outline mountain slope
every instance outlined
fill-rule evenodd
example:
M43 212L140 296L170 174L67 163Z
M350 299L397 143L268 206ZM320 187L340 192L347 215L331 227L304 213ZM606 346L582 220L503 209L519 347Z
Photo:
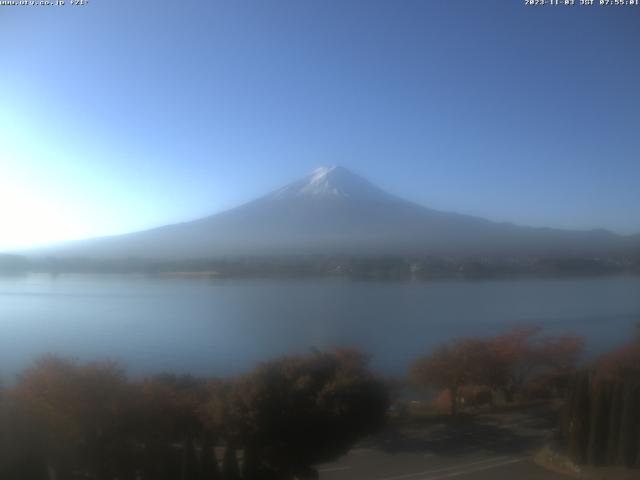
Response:
M391 195L342 167L322 167L300 180L258 199L227 211L198 220L125 235L72 242L47 252L62 256L170 258L197 258L229 255L308 254L439 254L456 255L501 254L516 255L617 253L633 247L632 237L624 237L602 230L584 232L525 227L493 222L469 216L432 210Z

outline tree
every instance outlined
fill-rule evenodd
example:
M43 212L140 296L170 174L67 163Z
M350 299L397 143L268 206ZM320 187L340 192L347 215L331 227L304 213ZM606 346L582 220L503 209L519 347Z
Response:
M589 439L590 386L589 374L583 372L576 375L572 382L571 394L568 400L567 411L567 427L568 447L569 455L573 461L580 464L585 463L587 456L587 451Z
M622 389L622 397L620 427L618 446L618 454L617 463L629 467L633 467L635 463L638 452L638 444L640 441L639 427L640 421L640 385L634 381L628 380L624 382Z
M164 373L143 380L138 387L141 404L140 419L145 422L144 429L148 434L162 437L171 442L181 442L188 438L192 439L202 434L202 424L200 411L205 403L207 396L204 382L189 375L176 375Z
M636 379L640 378L640 324L638 324L636 335L630 342L601 356L595 363L596 377L598 381L616 381L626 379Z
M616 382L613 387L611 403L608 422L609 426L607 434L607 442L606 463L610 465L616 462L618 453L621 422L621 415L623 407L623 386L622 382Z
M589 439L587 453L587 462L592 465L598 466L606 464L607 443L609 425L608 423L611 404L611 399L612 389L610 384L601 384L593 384L591 394L592 398L591 405Z
M111 478L122 475L130 459L130 448L131 434L128 414L130 405L130 389L122 369L113 363L93 363L85 365L53 356L47 356L38 361L20 377L15 393L26 411L34 420L43 436L43 445L50 462L57 472L58 478L65 478L72 469L91 471L98 478Z
M187 437L183 444L181 468L180 480L197 480L199 473L199 467L195 450L194 442L192 437Z
M24 409L20 401L8 392L0 398L0 478L5 479L36 480L48 480L46 460L46 455L43 449L41 431Z
M354 350L341 350L328 353L316 352L309 355L285 357L260 365L251 373L238 380L230 394L227 413L228 431L233 433L238 445L249 449L253 467L265 472L272 471L280 480L312 475L310 466L334 459L347 451L359 438L374 431L383 424L388 406L388 398L384 385L369 372L365 356Z
M581 337L570 335L540 337L541 328L537 326L524 326L515 328L506 334L496 336L489 340L491 347L498 358L497 362L501 365L500 372L502 376L500 385L495 385L504 391L508 401L513 401L516 394L522 390L523 386L535 376L546 376L547 382L560 386L560 379L566 379L573 370L583 347L584 342Z
M447 389L451 397L451 412L454 416L459 410L459 397L461 387L471 385L480 385L504 391L508 401L512 401L516 393L535 375L545 375L556 383L560 376L566 377L571 372L583 345L582 338L573 336L539 337L540 327L519 327L505 334L487 338L471 338L457 340L439 347L430 354L416 360L410 368L409 376L414 386L430 388Z
M214 447L211 435L205 433L202 445L202 451L200 459L200 479L205 480L216 480L220 478L220 474L217 459L215 455Z
M243 480L257 480L261 479L261 475L260 468L261 470L260 460L257 453L255 448L251 445L246 445L244 449L243 455L242 468L242 476L241 474Z
M178 476L185 479L195 477L198 466L195 456L195 440L201 440L203 444L205 437L200 412L206 398L206 390L202 381L189 375L178 376L165 373L145 379L137 385L136 426L137 437L145 447L143 453L143 469L146 479L172 479ZM177 456L172 445L182 445L181 455Z
M222 473L222 480L240 480L240 475L238 463L237 458L237 452L233 445L228 444L225 449L223 460Z
M440 347L430 354L416 360L410 368L409 376L412 383L417 387L428 388L447 389L451 397L451 415L457 415L459 408L459 391L462 386L471 384L498 385L503 383L506 374L499 357L488 341L481 339L462 339Z

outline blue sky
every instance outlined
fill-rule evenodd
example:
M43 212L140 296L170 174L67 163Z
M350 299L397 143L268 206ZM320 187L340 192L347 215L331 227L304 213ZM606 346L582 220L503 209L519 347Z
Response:
M84 7L0 7L0 221L4 225L0 248L64 239L126 232L203 216L237 205L291 181L324 164L342 164L386 189L427 206L524 224L574 228L604 227L623 233L640 232L640 22L640 7L525 7L521 1L418 1L298 0L156 1L92 0Z

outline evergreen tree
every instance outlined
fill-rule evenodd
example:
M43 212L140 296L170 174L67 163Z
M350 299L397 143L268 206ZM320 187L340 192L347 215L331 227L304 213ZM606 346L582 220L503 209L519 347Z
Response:
M638 433L639 407L638 403L640 400L638 393L638 385L634 382L629 380L624 383L622 398L622 404L620 428L619 445L617 459L617 463L629 467L633 467L635 463L637 453L636 452L638 440Z
M589 438L589 376L585 373L581 373L577 375L574 386L575 390L569 410L569 454L572 460L579 464L584 464L586 461L587 446Z
M257 449L250 445L244 448L244 452L242 466L242 480L261 480L260 464L260 460L258 454Z
M218 480L220 476L219 468L217 459L215 455L214 444L211 434L205 434L203 441L200 459L200 469L199 480Z
M223 459L222 474L222 480L239 480L240 478L238 463L237 458L237 454L236 450L233 445L228 444L225 450Z
M198 472L198 465L193 438L188 437L183 443L181 473L181 480L197 480Z
M593 401L592 401L589 442L587 454L587 462L592 465L604 465L606 461L606 452L608 428L608 416L610 408L611 388L611 384L598 383L592 391Z
M622 401L622 383L618 381L614 383L612 392L611 405L609 419L608 438L607 445L606 464L611 465L616 464L619 441Z

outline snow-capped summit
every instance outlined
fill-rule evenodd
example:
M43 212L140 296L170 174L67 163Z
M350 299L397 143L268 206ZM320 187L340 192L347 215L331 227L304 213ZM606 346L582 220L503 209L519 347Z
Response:
M323 166L316 169L307 177L306 182L297 193L303 195L322 196L327 195L348 196L348 192L340 189L336 181L336 177L339 177L341 170L346 172L347 171L335 165L333 166Z
M358 175L343 167L336 165L322 166L314 170L307 176L276 191L271 195L275 198L298 198L302 197L315 198L345 197L366 199L378 196L388 196L388 194Z

